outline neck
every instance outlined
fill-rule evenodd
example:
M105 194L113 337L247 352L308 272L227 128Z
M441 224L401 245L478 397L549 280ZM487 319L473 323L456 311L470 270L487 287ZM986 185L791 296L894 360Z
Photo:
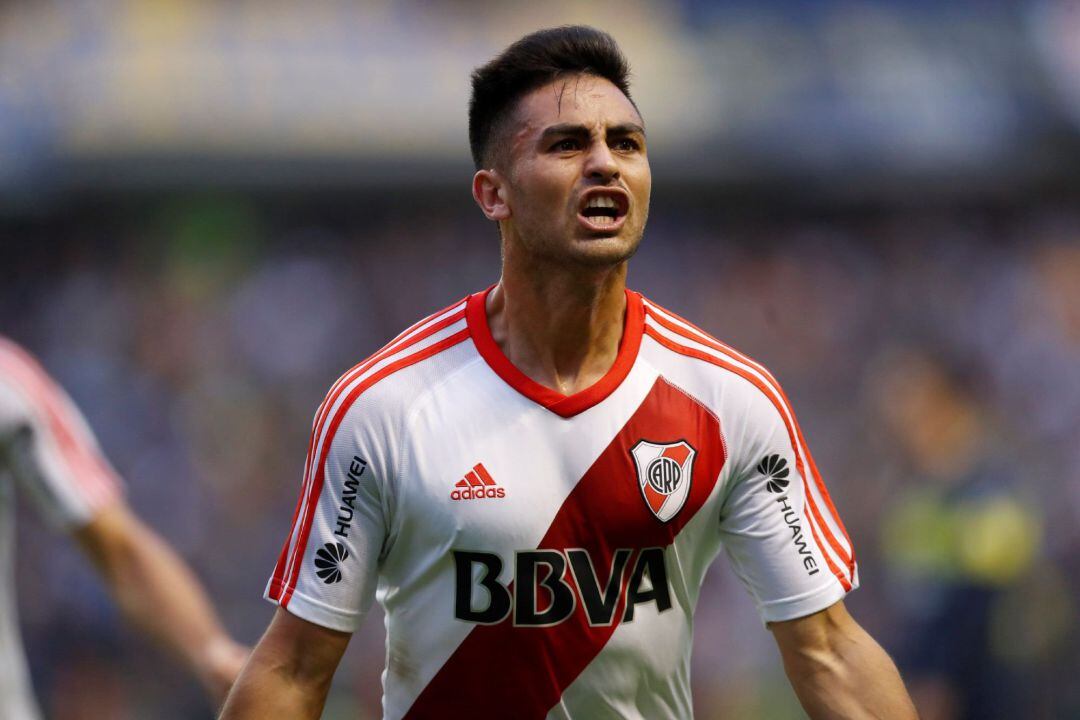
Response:
M555 267L548 263L531 263L526 266L516 263L509 253L504 253L503 273L499 283L488 296L487 313L493 338L510 361L531 379L564 395L570 395L585 389L603 377L615 362L624 328L626 261L604 268L569 269L564 266Z

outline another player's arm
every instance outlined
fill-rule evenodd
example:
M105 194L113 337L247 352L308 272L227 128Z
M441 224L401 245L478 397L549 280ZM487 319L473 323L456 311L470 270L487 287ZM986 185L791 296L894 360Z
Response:
M352 634L315 625L279 608L266 632L257 645L230 693L220 720L259 719L277 717L299 720L318 719L321 714L333 677Z
M216 703L221 703L243 664L248 651L234 642L224 630L201 585L186 564L164 540L140 521L121 499L98 511L89 522L74 531L74 537L101 575L126 618L180 659L200 680Z
M896 667L885 651L850 615L841 600L826 609L805 617L769 624L779 647L786 673L804 709L813 720L871 718L889 720L917 720L917 714Z
M67 394L25 350L0 337L0 429L6 431L5 463L39 509L55 526L70 531L101 574L125 616L181 659L201 680L218 703L241 668L246 652L225 634L197 579L169 546L129 511L120 491L120 481L101 452L90 426Z

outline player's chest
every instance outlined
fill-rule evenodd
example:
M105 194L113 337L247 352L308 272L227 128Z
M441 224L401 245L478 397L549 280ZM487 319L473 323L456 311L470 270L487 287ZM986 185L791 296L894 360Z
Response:
M718 420L699 403L658 377L629 402L571 419L527 408L518 413L492 413L453 423L417 420L396 505L399 523L441 545L480 550L516 551L542 547L663 546L696 514L711 494L726 457Z

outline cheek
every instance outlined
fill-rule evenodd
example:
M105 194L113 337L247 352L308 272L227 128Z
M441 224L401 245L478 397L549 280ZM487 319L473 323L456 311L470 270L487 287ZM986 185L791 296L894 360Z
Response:
M572 179L568 181L564 174L553 168L534 168L532 172L520 179L518 196L523 202L525 211L530 214L537 214L550 216L552 212L559 212L571 202L573 184Z
M651 194L651 176L646 176L642 183L641 195L647 200Z
M635 205L639 208L641 216L647 214L649 201L651 193L651 176L647 173L642 176L634 179L632 183L628 183Z

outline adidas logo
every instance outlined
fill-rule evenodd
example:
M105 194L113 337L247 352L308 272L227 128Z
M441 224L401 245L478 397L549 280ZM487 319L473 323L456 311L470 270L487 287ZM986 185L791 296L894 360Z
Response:
M504 488L498 487L496 483L482 463L478 463L474 468L455 484L455 489L450 493L451 500L475 500L488 498L493 499L505 498L506 492Z
M760 462L757 467L758 472L765 476L767 480L766 486L769 491L773 493L779 493L784 491L790 482L787 478L789 474L786 459L782 458L777 454L773 454L765 457Z

